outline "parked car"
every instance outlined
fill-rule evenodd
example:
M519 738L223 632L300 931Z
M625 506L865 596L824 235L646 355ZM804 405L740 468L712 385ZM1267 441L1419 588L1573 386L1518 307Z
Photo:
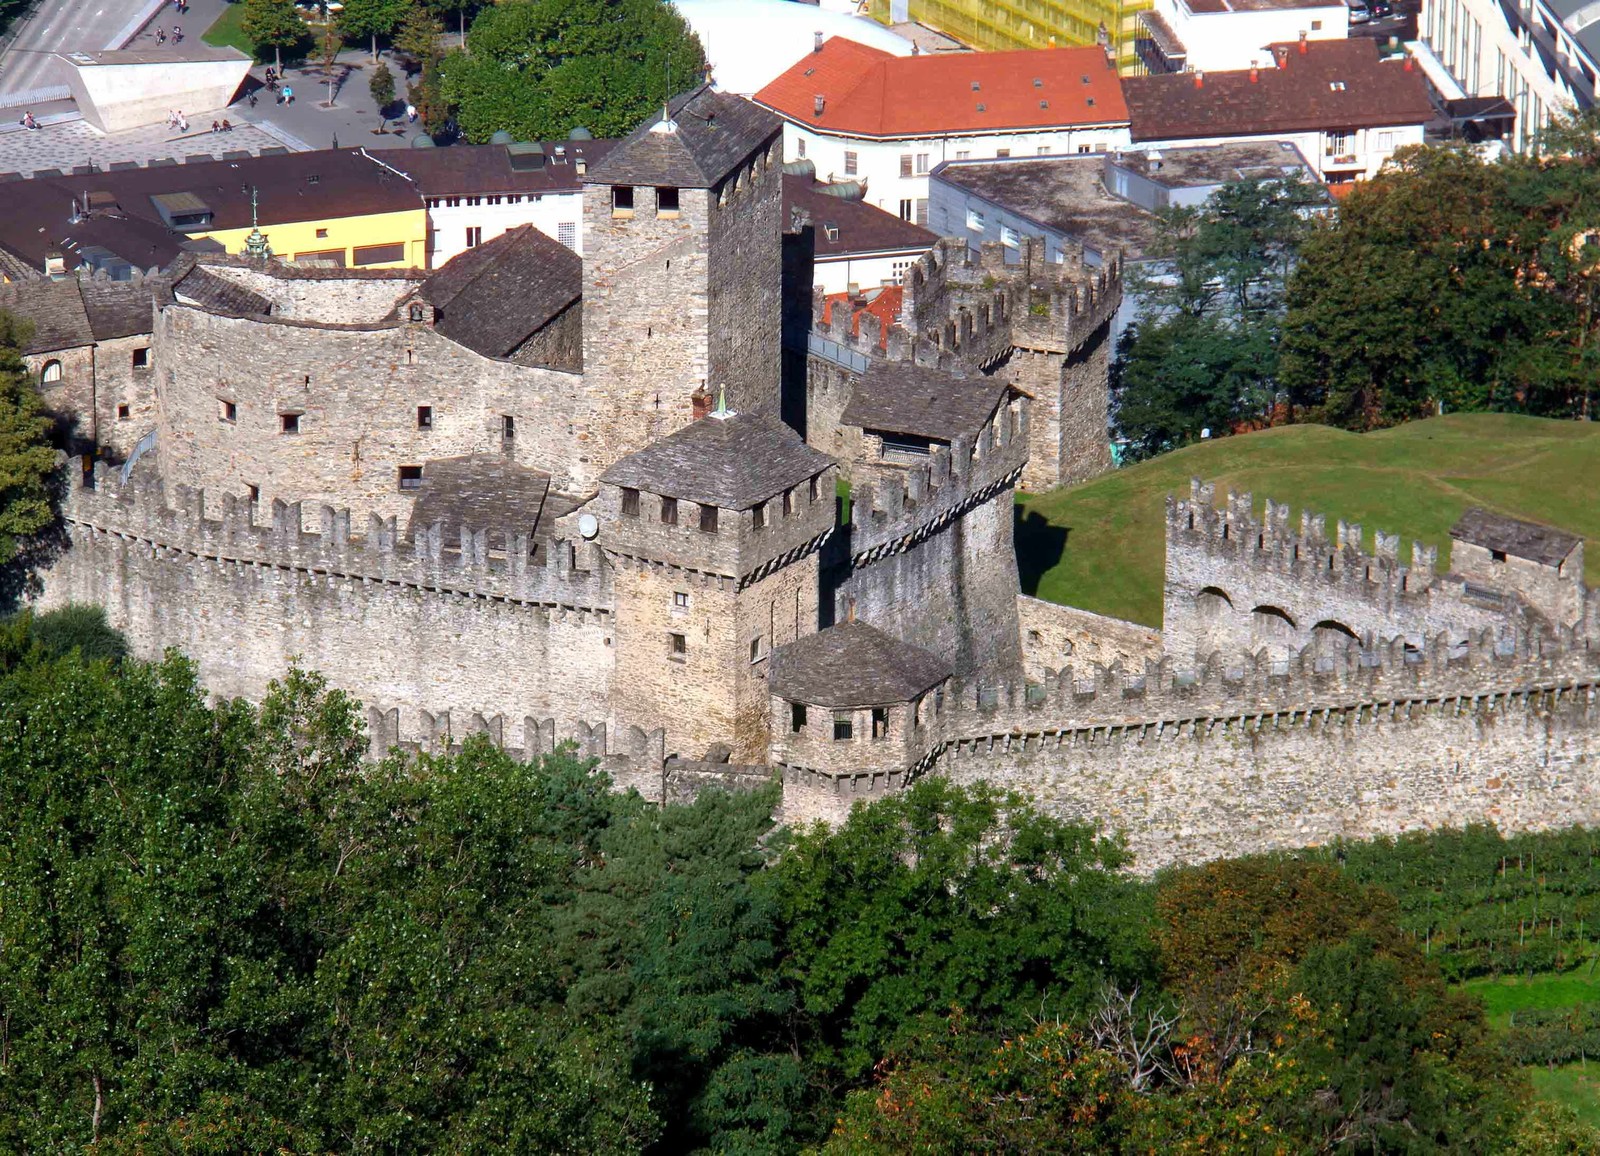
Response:
M1393 14L1393 8L1389 0L1365 0L1366 6L1372 19L1383 19Z
M1365 0L1349 0L1349 20L1352 25L1368 23L1372 18L1372 14Z

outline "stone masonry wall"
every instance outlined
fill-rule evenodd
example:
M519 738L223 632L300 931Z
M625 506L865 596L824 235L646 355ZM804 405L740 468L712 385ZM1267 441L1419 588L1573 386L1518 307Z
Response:
M1158 661L1163 653L1163 642L1160 630L1019 594L1017 599L1025 671L1030 678L1040 679L1069 665L1101 664L1107 667L1119 664L1126 669L1141 670L1147 661Z
M247 485L258 486L260 499L318 502L406 518L416 493L398 488L398 467L472 453L505 452L515 464L550 471L555 489L572 482L573 429L582 419L575 375L484 358L421 324L402 323L379 328L332 329L222 316L175 304L161 311L154 352L163 472L172 482L242 495ZM283 413L299 413L298 433L282 433ZM502 441L502 415L515 417L515 440ZM432 427L418 428L418 406L432 407ZM222 421L224 400L235 405L235 421Z
M315 323L362 325L378 324L391 317L397 303L421 284L427 275L424 271L320 269L300 267L277 261L264 268L247 257L222 258L207 256L203 265L208 272L251 290L273 302L273 317Z
M780 144L776 137L721 184L709 212L708 387L714 391L725 385L730 406L742 412L764 412L777 416L780 410L780 372L783 202Z

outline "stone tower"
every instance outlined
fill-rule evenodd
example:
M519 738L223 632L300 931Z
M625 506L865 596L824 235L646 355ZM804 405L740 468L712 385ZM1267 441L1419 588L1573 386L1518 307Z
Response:
M727 744L736 762L760 762L767 756L768 660L773 649L817 631L820 547L834 529L836 466L769 413L730 414L720 409L617 463L603 475L599 496L585 508L600 519L596 538L612 570L615 608L612 714L619 723L668 732L670 753L698 759L714 744Z
M584 177L583 389L591 417L577 447L579 485L591 485L612 463L693 421L696 395L705 400L725 388L729 407L744 414L779 412L781 254L781 121L747 101L702 88L676 98L657 117L624 140Z

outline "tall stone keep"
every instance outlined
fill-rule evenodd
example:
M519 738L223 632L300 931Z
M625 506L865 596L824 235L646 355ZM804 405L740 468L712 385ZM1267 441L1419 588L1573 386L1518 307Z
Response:
M585 219L583 383L591 418L580 438L579 482L590 486L612 463L689 424L720 391L739 413L778 413L781 273L781 122L749 102L702 88L670 101L660 116L631 134L585 176Z

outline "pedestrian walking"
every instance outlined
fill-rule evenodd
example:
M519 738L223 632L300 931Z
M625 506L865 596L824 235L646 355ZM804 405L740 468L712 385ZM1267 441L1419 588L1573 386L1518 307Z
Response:
M182 42L183 34L180 26L175 25L173 31L174 44Z
M294 100L294 95L292 87L286 85L282 88L284 103L293 105Z
M182 133L187 133L189 130L189 123L180 109L178 115L178 130Z
M418 115L417 110L413 104L408 103L406 107L406 114L409 122L414 123Z
M156 39L159 46L164 45L166 41L166 34L163 28L159 27L156 30Z

